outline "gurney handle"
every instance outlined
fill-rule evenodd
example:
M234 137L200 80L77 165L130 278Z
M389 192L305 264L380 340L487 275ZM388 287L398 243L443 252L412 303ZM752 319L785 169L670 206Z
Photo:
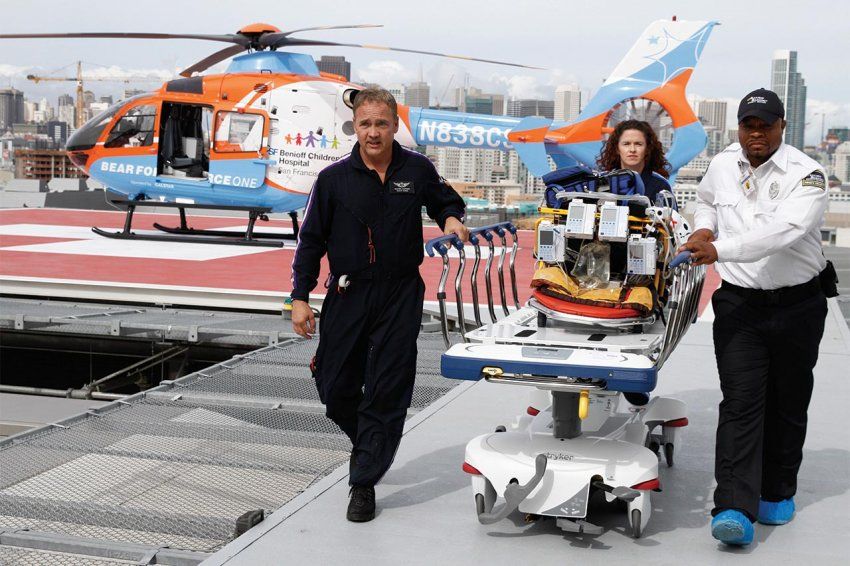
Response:
M684 263L690 263L691 259L691 252L686 250L676 255L669 265L669 268L672 269Z
M426 251L430 257L435 257L435 251L444 257L448 252L448 247L443 244L447 243L459 250L463 249L463 243L455 234L449 234L429 240L425 245Z
M513 235L516 235L517 228L510 222L499 223L470 229L471 233L479 234L489 240L492 239L492 232L504 238L506 230Z

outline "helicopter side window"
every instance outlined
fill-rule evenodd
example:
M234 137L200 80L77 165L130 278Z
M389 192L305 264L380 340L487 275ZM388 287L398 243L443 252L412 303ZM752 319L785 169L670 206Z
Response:
M215 152L258 152L262 146L264 119L261 115L223 111L217 114L214 147Z
M127 102L122 101L113 105L100 114L88 121L69 137L66 147L67 150L83 150L92 148L97 142L105 127Z
M130 109L113 127L104 145L105 148L128 147L138 147L151 145L153 141L154 122L156 117L156 105L141 105Z

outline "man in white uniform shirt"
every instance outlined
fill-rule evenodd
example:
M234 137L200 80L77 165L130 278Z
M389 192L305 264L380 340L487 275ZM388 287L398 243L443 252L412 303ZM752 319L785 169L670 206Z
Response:
M787 523L793 517L797 475L801 462L814 369L828 306L818 278L826 265L821 246L820 227L827 204L826 173L818 163L782 140L786 123L783 104L774 92L760 88L742 99L738 112L740 144L733 144L713 158L699 187L694 232L682 249L690 250L695 264L716 264L723 283L711 298L715 316L713 334L722 395L717 432L715 470L716 484L711 535L728 545L745 545L753 541L753 521L774 525Z

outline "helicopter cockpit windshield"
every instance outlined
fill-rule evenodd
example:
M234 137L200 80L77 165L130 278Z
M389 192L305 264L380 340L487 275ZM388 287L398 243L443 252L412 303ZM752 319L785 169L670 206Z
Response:
M91 119L84 124L73 134L69 138L66 145L66 150L70 151L91 149L97 142L106 127L117 113L129 103L140 98L147 96L142 94L117 102L109 107L104 111Z

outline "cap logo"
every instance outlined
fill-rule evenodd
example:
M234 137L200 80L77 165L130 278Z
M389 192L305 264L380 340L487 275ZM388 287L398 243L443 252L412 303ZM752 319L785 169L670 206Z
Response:
M752 96L747 99L747 104L759 103L760 104L767 104L767 99L763 97L759 96Z

